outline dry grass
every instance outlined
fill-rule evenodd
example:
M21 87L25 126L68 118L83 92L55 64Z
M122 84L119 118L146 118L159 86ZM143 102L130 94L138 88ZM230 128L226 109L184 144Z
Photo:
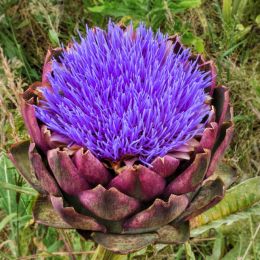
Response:
M260 174L260 120L259 116L260 102L260 98L258 95L256 87L260 85L260 76L258 72L258 65L257 63L248 67L248 65L238 66L229 59L225 66L228 66L229 73L223 74L222 83L229 87L230 90L232 103L234 107L235 119L235 133L229 151L227 155L238 170L241 176L241 180L258 175Z
M1 117L0 124L1 133L0 144L0 149L2 149L11 142L17 142L21 140L21 131L20 133L21 124L18 122L21 121L21 117L19 109L19 94L23 92L23 87L27 85L22 81L21 77L17 76L17 70L23 65L18 59L14 58L12 60L8 61L4 55L2 47L0 50L0 104L1 107L0 112Z

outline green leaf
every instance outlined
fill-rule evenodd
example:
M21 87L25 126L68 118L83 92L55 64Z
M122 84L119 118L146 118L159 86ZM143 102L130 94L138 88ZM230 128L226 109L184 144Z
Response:
M191 226L193 229L191 232L191 236L196 236L201 234L207 231L212 228L217 228L225 224L230 224L236 221L247 218L253 214L260 215L260 176L252 178L245 181L227 191L227 192L223 200L214 207L210 209L202 214L196 217L191 220Z
M255 21L257 24L259 28L260 26L260 14L256 17Z
M49 30L48 33L49 38L52 44L56 46L59 45L60 45L60 43L59 39L58 34L57 32L53 30Z
M168 1L169 3L169 5L173 12L177 13L178 12L184 11L184 10L193 8L198 7L201 5L201 0L183 0L181 1Z
M112 1L102 1L102 4L94 6L88 7L88 10L93 13L100 14L104 16L121 17L130 17L134 20L140 20L145 21L149 24L155 29L167 22L168 20L172 20L172 15L178 13L182 12L188 9L197 7L201 5L201 0L181 0L176 1L166 0L163 1L159 0L150 1L138 0L126 0L122 1L114 0Z
M213 221L209 223L196 228L191 231L191 236L195 237L213 228L216 229L217 229L223 226L224 225L230 225L234 223L239 221L248 219L252 216L260 216L260 204L258 204L248 209L231 215L218 220Z
M182 41L185 45L194 46L194 49L197 51L195 52L203 53L204 51L204 43L203 39L200 39L202 38L196 36L189 32L185 33L182 37Z
M129 16L135 18L141 18L145 17L146 13L148 12L147 7L147 3L144 1L139 0L135 1L130 0L127 0L123 1L116 1L104 2L103 5L88 7L88 10L93 13L97 13L103 15L117 17Z

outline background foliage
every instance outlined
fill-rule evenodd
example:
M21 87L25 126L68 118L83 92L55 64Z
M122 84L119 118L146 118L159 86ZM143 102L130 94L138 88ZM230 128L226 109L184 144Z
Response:
M230 190L224 200L216 207L192 220L192 239L184 245L167 246L163 245L151 246L131 255L127 259L260 259L260 183L259 179L260 171L260 77L259 69L260 47L260 1L256 0L113 0L76 0L72 1L32 0L0 0L0 150L0 259L95 259L94 251L96 247L92 242L84 242L76 233L48 228L33 223L31 210L36 194L19 176L7 157L5 152L12 143L28 138L19 110L19 93L34 81L39 80L44 56L48 48L57 46L62 43L67 44L72 36L77 37L77 31L85 32L85 25L104 27L109 19L127 24L131 19L135 25L142 21L155 30L158 28L169 35L177 33L181 36L183 42L193 50L213 59L217 65L218 73L218 83L227 85L230 89L235 113L236 133L225 159L237 171L239 178L236 186Z

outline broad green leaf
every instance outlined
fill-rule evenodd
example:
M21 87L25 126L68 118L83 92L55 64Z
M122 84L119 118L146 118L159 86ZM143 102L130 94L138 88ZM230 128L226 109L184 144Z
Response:
M253 215L260 216L260 204L258 204L250 208L242 211L228 216L220 219L219 220L215 220L209 223L195 228L191 230L191 236L194 237L195 237L213 228L216 229L224 225L230 225L241 220L245 220L249 218Z
M196 217L191 220L191 227L194 229L190 232L192 236L196 236L210 229L219 227L224 224L230 224L234 222L248 217L253 214L260 215L260 177L256 177L247 180L234 187L227 191L225 196L223 200L214 207Z
M195 52L203 53L204 51L204 44L203 40L199 37L196 36L189 32L185 33L182 37L182 42L186 45L190 46L194 46L194 49L197 51Z

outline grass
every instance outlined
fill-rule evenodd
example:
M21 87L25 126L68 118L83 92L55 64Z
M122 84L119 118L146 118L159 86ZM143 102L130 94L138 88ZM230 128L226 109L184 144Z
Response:
M39 80L44 56L49 47L54 47L62 43L67 44L72 35L77 35L77 30L84 31L85 24L104 27L109 18L119 22L127 22L132 19L135 25L141 20L155 29L159 27L170 34L177 33L181 36L184 43L195 51L213 59L217 65L218 73L218 84L226 85L230 90L235 113L236 131L226 158L237 170L240 176L239 181L260 175L260 72L259 68L260 54L260 31L259 18L260 2L256 0L190 1L184 0L180 1L136 0L112 1L104 0L64 1L66 5L59 1L45 0L41 1L31 0L3 0L0 9L0 126L2 130L0 134L1 163L0 168L0 182L12 184L12 189L0 190L0 259L90 259L94 253L95 245L90 242L84 242L75 232L61 231L36 225L32 220L31 209L35 196L27 194L31 190L18 175L9 162L4 162L4 153L12 143L28 138L19 110L19 93L34 81ZM161 245L150 247L133 254L130 259L236 259L237 255L244 259L259 259L259 247L256 242L259 237L259 219L255 215L244 221L239 221L229 226L223 226L217 230L195 238L184 245L165 246Z

